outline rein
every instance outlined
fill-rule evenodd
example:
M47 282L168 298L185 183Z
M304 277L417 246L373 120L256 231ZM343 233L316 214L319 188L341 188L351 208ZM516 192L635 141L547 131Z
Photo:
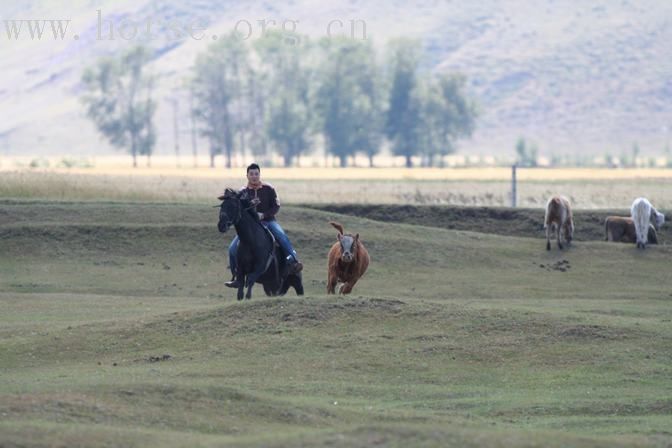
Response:
M236 218L231 220L230 225L235 225L239 222L242 217L242 213L246 211L248 211L256 207L256 205L255 204L251 204L248 208L237 207L237 214ZM213 208L222 208L224 204L224 200L221 205L213 206Z

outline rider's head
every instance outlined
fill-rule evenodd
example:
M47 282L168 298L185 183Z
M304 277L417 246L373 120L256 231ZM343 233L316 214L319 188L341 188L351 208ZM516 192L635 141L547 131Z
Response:
M258 164L255 163L251 163L247 168L247 178L249 183L253 185L258 185L260 182L260 168Z

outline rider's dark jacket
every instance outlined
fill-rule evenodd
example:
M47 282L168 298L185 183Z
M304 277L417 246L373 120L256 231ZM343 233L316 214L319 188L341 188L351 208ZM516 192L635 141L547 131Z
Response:
M245 192L250 199L257 198L261 201L256 207L256 211L263 214L263 220L268 221L275 220L275 216L278 212L280 208L280 205L277 194L273 186L262 182L261 185L255 188L249 184L241 188L240 192Z

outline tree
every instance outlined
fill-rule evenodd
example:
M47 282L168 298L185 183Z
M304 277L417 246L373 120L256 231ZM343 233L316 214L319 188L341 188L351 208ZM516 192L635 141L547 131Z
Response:
M529 160L530 166L535 167L537 166L538 154L538 147L536 143L532 143L530 146L529 151Z
M418 146L417 151L424 157L426 165L434 166L434 158L438 156L442 161L444 156L455 151L457 139L471 135L475 126L476 109L475 105L464 92L465 79L461 75L439 74L427 79L420 78L415 88L411 93L411 103L415 102L419 103L420 114Z
M389 106L386 119L385 132L392 144L393 154L406 157L406 167L412 167L412 156L417 155L423 138L423 132L420 128L422 124L422 111L423 107L421 95L422 90L418 86L418 74L421 52L420 44L418 40L400 39L390 43L391 53L391 88L389 98Z
M633 142L632 153L632 166L635 167L637 166L637 160L639 156L641 151L638 143L636 141L634 144Z
M373 48L369 45L359 47L361 55L358 60L359 64L356 68L358 77L358 84L360 92L355 108L359 122L356 128L354 145L357 151L365 154L369 161L369 167L374 167L374 156L379 153L384 135L384 84L380 81L383 77Z
M433 166L437 155L443 163L443 156L455 151L457 139L471 135L474 129L477 112L475 104L465 92L465 77L453 74L439 74L431 75L420 71L420 50L417 41L401 40L392 43L390 98L385 131L392 144L393 153L406 157L406 167L412 167L412 156L421 156L423 166Z
M517 156L517 164L523 166L526 162L527 158L526 145L525 139L523 137L519 137L515 147Z
M320 40L320 46L324 50L322 68L319 74L320 81L315 100L315 106L320 118L319 123L325 138L327 151L339 158L341 167L347 166L348 157L354 156L358 152L363 152L368 156L370 165L373 165L373 157L379 150L382 137L382 114L383 107L379 71L374 50L372 44L343 38L333 38Z
M144 66L151 60L150 50L140 46L134 48L118 57L103 58L94 66L85 70L82 79L86 91L81 99L86 108L87 115L95 124L104 137L115 147L128 149L133 159L133 167L137 167L137 155L145 155L148 159L148 164L156 142L156 134L153 122L156 104L152 98L154 83L153 77L143 73Z
M248 123L249 125L249 146L254 157L258 159L269 157L269 150L268 139L266 134L267 108L268 110L267 100L269 84L264 74L255 70L251 70L249 74L248 85L249 111Z
M516 162L519 166L528 167L533 167L537 166L537 155L538 151L537 147L534 143L528 147L526 142L524 138L520 137L516 144L517 162Z
M439 131L439 145L436 151L440 157L454 152L456 140L471 136L475 128L475 124L478 113L476 105L474 101L470 99L465 91L466 79L462 75L448 74L442 74L438 76L437 82L440 95L437 97L441 100Z
M219 154L225 154L226 168L231 168L233 155L236 149L236 140L239 140L242 152L244 143L244 134L246 127L246 119L249 115L244 112L249 105L249 98L246 94L246 77L249 76L250 70L248 50L240 36L233 33L208 46L207 51L197 57L194 69L195 74L192 86L196 118L202 123L201 134L210 140L210 165L214 168L214 157Z
M313 75L309 60L310 48L298 35L292 34L291 39L285 32L273 31L267 33L254 44L259 58L259 79L263 80L262 91L268 95L266 100L265 127L268 139L283 157L285 166L291 166L295 159L308 152L311 146L312 114L310 108L310 91Z

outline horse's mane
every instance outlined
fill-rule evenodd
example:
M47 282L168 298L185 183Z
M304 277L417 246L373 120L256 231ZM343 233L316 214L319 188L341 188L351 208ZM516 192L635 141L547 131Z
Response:
M261 224L261 221L256 211L252 208L247 208L246 205L245 201L240 201L244 208L243 211L249 214L257 223ZM249 201L246 202L249 204Z
M233 189L229 188L226 188L223 194L217 197L219 198L216 199L222 200L229 199L233 197L239 197L239 193Z

